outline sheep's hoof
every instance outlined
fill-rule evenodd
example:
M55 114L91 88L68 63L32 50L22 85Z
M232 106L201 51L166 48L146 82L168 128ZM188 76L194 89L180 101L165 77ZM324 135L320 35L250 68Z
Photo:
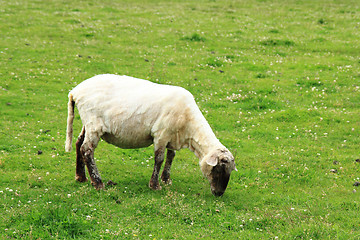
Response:
M153 190L161 190L162 189L159 183L160 182L154 183L154 182L150 180L149 185L149 187Z
M77 175L75 177L76 181L81 182L87 182L88 180L85 176L81 176Z
M96 190L100 190L104 189L104 184L102 182L98 183L94 183L94 181L92 184L95 188Z
M167 185L171 185L172 184L172 180L169 178L167 179L162 179L162 182Z

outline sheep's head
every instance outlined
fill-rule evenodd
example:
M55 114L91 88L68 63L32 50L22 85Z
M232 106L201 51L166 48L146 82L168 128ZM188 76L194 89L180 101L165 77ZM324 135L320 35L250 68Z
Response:
M225 191L227 187L230 177L231 171L236 170L234 158L230 151L226 149L217 149L204 157L200 163L201 169L205 177L209 180L211 187L212 194L216 196L221 196Z

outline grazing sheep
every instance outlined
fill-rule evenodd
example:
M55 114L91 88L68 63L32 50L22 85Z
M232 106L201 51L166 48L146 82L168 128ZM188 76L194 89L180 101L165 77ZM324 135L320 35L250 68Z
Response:
M212 193L216 196L220 196L225 192L232 170L236 170L234 158L228 149L221 144L214 134L198 107L191 93L180 87L158 84L132 77L107 74L93 77L79 84L69 94L66 144L65 148L67 152L71 151L73 130L74 108L76 103L83 125L82 130L76 143L77 158L76 163L76 180L83 182L87 180L85 173L85 163L92 182L96 189L100 189L104 187L94 160L94 151L101 138L110 143L121 148L141 148L154 144L155 156L154 170L148 186L155 190L161 189L158 178L161 166L163 162L166 148L167 152L165 165L161 177L162 181L167 184L171 184L170 175L170 170L175 151L184 148L189 148L200 160L200 166L203 174L210 181Z

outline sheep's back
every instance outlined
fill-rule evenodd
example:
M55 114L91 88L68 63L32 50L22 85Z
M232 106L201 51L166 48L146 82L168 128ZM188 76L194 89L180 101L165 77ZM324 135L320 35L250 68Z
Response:
M174 125L169 119L180 117L187 109L194 108L195 102L192 95L186 90L180 87L153 83L148 81L126 76L108 75L99 75L84 81L74 88L69 94L72 95L78 109L83 125L95 131L100 131L104 134L111 135L113 140L117 138L121 141L113 144L122 147L138 147L136 146L124 146L130 143L136 145L136 142L148 143L150 138L155 133L152 131L158 131L165 128L172 128L172 131L177 131L176 127L183 127Z

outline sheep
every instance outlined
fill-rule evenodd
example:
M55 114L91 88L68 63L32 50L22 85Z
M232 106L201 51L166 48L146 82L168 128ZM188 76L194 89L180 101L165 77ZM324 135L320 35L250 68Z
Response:
M154 144L155 160L153 172L148 186L154 190L160 190L159 177L160 169L164 160L165 150L167 149L166 161L161 177L162 183L171 184L170 171L175 152L183 148L189 148L198 157L201 170L204 176L209 180L212 194L220 197L225 191L232 171L236 170L234 158L230 151L217 139L211 128L199 109L191 93L181 87L159 84L148 81L127 76L105 74L93 77L82 82L69 92L67 127L65 150L70 153L72 144L74 109L76 104L83 126L76 143L76 180L80 182L88 181L85 175L85 166L86 164L92 185L97 189L102 189L104 186L94 160L94 151L98 144L100 138L111 144L125 149L142 148Z

